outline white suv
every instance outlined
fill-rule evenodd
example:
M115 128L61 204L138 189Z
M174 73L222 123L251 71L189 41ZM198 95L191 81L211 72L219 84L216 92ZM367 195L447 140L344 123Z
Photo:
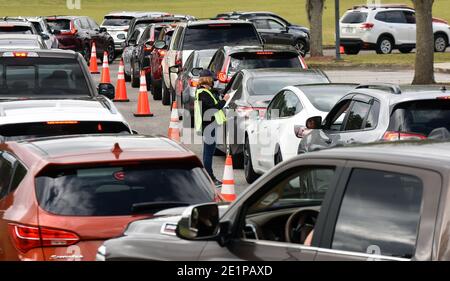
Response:
M344 48L345 54L358 54L361 49L374 50L379 54L390 54L392 50L397 48L401 53L409 53L415 48L416 42L416 25L415 10L406 6L400 5L387 5L383 6L356 6L346 12L340 21L341 26L340 30L341 44ZM444 52L449 44L450 32L450 28L447 22L443 20L433 18L434 47L436 52Z

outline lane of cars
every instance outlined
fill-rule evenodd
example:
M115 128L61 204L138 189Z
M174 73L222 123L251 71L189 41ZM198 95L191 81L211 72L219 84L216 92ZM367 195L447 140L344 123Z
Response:
M114 12L106 15L101 27L87 16L57 16L44 18L63 50L48 50L46 31L38 32L30 20L6 19L0 29L9 42L21 39L16 33L24 33L22 40L34 40L39 46L17 42L20 48L0 51L0 234L0 260L171 260L175 259L308 260L358 260L372 258L384 260L425 260L450 259L446 246L439 243L448 233L438 231L445 222L447 183L445 157L450 125L448 113L450 102L446 87L407 87L382 83L362 85L333 83L321 70L308 69L303 57L308 49L309 31L268 12L235 12L219 14L215 19L197 20L187 15L174 15L161 12ZM214 73L216 89L232 96L225 109L227 121L220 131L218 151L232 153L235 168L244 168L247 181L253 184L231 205L227 205L204 170L199 158L181 144L164 138L138 135L113 104L114 88L111 84L94 84L87 65L93 41L100 59L106 50L112 63L121 50L127 79L133 85L139 72L144 71L152 97L167 106L176 100L184 128L192 127L192 104L199 72L205 68ZM376 256L367 253L374 244L380 248ZM72 246L80 250L75 255L67 255ZM379 142L386 142L362 147L354 144Z

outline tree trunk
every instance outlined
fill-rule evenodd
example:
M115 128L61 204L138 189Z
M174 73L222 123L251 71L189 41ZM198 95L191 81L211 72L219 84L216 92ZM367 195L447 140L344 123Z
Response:
M416 35L416 47L415 70L415 75L412 84L431 84L435 83L434 74L434 39L432 23L432 7L435 0L412 0L416 11L416 26L417 30Z
M323 12L325 0L306 0L306 7L308 18L310 25L310 36L311 34L310 43L310 53L312 57L319 56L323 56L323 49L322 42L323 44L322 25Z

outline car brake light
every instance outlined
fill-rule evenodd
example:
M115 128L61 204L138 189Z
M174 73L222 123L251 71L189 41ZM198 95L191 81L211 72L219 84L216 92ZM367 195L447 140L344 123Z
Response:
M191 79L193 78L189 79L189 83L190 87L196 87L194 88L198 87L198 79Z
M275 52L267 51L260 51L255 53L258 55L273 55L274 53Z
M219 82L224 83L230 82L229 81L229 80L226 73L222 71L220 72L219 72L217 77L219 81Z
M34 57L38 57L38 54L34 52L25 52L15 51L13 52L5 52L3 55L3 57L12 57L21 58Z
M162 49L158 50L158 53L160 57L164 57L165 56L167 51L165 50L160 50Z
M360 28L364 30L371 30L374 26L374 24L372 23L365 22L367 23L363 23Z
M15 246L20 252L24 253L34 248L43 247L48 247L67 246L75 244L81 239L74 233L62 230L55 229L43 227L39 227L27 226L16 224L9 224L8 226L10 234Z
M450 96L442 96L440 97L435 98L437 99L446 100L450 99Z
M389 141L406 140L423 140L428 138L424 135L416 133L403 132L395 131L387 131L383 136L383 140Z
M48 125L59 125L74 124L79 124L79 121L50 121L46 122L47 124Z

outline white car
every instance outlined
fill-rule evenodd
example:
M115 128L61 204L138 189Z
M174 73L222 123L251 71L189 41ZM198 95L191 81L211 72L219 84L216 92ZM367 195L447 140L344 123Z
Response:
M95 134L134 134L127 122L111 101L106 98L100 97L91 99L51 99L47 100L43 99L4 99L0 100L0 141L10 141L42 137L62 135Z
M33 50L48 49L46 44L40 35L28 34L0 34L0 49L5 50Z
M287 160L297 155L297 150L302 136L306 131L305 124L307 119L313 116L321 116L324 118L338 100L358 85L353 84L313 84L315 85L289 86L284 88L274 96L267 108L264 118L252 119L248 125L246 134L249 136L245 139L244 150L244 164L245 176L248 183L252 183L255 180L262 174L268 171L280 162Z
M404 5L380 5L376 6L357 6L352 9L347 11L340 20L340 40L346 54L358 54L361 49L370 50L375 50L379 54L390 54L392 50L397 49L403 53L409 53L415 48L416 42L416 25L415 10ZM433 18L434 48L436 52L444 52L449 45L450 29L448 23L444 20Z
M59 43L56 37L52 32L49 27L45 18L41 17L28 17L25 19L32 23L34 27L38 33L43 39L48 49L57 48L58 48L59 44Z

